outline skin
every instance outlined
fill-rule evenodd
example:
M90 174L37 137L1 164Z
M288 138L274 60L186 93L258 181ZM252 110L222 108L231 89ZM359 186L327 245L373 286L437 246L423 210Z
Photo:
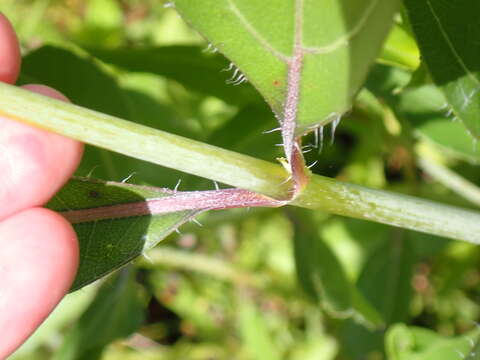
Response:
M0 339L0 359L4 359L22 344L46 318L68 291L77 271L79 254L77 238L70 224L58 214L42 207L70 177L78 165L83 151L82 143L0 117L0 167L1 171L0 184L0 328L2 332ZM0 13L0 81L14 84L20 69L20 52L17 38L11 25L4 16ZM48 96L67 101L66 97L53 89L40 85L26 85L29 90Z

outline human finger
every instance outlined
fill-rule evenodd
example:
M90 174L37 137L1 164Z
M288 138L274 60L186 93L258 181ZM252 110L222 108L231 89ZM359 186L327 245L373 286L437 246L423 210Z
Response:
M55 307L69 289L77 271L79 253L76 235L71 226L63 217L52 211L42 208L31 208L20 212L0 222L0 310L0 328L2 332L0 339L0 359L4 359L29 337Z
M77 141L46 131L23 124L4 117L0 117L0 169L2 169L2 177L0 177L0 220L16 212L30 207L43 205L54 195L73 173L78 165L83 151L83 145ZM51 88L41 85L27 85L27 89L62 100L67 100L64 96Z
M14 30L11 24L5 16L0 13L0 81L13 84L16 80L20 69L20 64L21 60L19 44Z

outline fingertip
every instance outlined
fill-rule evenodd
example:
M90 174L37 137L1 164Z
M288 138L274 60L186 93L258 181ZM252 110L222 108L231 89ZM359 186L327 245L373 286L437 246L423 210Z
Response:
M17 78L20 70L21 56L19 43L13 27L7 18L0 12L0 81L13 84Z
M54 234L53 238L56 242L55 247L48 245L56 255L57 259L63 258L62 262L67 266L66 273L71 283L76 275L79 259L79 248L76 234L70 222L58 213L49 209L41 207L35 207L22 211L24 217L23 222L28 223L37 228L35 232L37 237L40 234L49 235ZM44 241L48 241L48 236L45 236ZM70 287L69 283L65 291Z
M3 172L4 183L0 189L0 204L9 204L9 206L0 206L0 220L18 211L29 207L44 205L68 180L77 168L83 153L83 143L65 137L4 118L0 118L0 147L4 149L0 153L0 167ZM61 100L68 101L66 97L57 91L44 85L28 85L24 87L35 92Z
M53 145L52 148L56 149L56 159L63 164L63 168L60 186L63 185L74 172L80 163L84 149L84 144L78 141L53 133L48 132L49 142ZM29 84L21 86L24 89L65 102L72 102L66 96L57 90L48 86L40 84ZM61 159L67 159L64 161Z
M31 259L25 263L27 264L31 262L42 264L42 268L56 267L61 266L63 271L53 276L62 276L62 282L64 285L60 291L66 292L69 288L76 274L79 260L79 248L76 234L71 224L61 215L51 210L40 207L34 207L19 212L3 220L0 224L0 232L3 236L0 237L0 247L5 246L14 252L19 252L11 256L17 259L16 263L18 263L18 257L25 259ZM6 245L4 243L7 239L11 239L10 243ZM0 257L2 257L5 251L1 251Z
M72 227L65 219L55 212L41 208L32 208L20 212L0 222L0 287L1 291L0 304L2 310L0 314L0 327L3 331L0 340L0 359L4 359L22 344L46 318L69 290L77 272L79 257L79 249L76 235Z
M70 101L65 95L58 91L57 90L45 85L39 84L28 84L21 86L21 87L30 91L50 97L59 100L66 102L70 102Z

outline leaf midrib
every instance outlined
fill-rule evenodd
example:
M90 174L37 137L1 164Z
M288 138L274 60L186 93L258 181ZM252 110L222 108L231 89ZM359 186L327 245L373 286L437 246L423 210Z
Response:
M460 55L457 51L453 43L448 34L444 28L440 19L437 13L432 5L430 0L426 0L426 3L434 19L437 24L439 30L447 45L455 59L468 76L475 84L480 85L480 81L475 75L468 67L462 59Z

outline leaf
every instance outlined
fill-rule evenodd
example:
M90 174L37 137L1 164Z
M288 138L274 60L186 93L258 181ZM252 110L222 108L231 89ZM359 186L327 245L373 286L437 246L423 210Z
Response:
M405 4L412 27L419 44L422 56L431 73L434 82L441 87L454 111L475 138L480 139L480 64L479 60L480 48L480 25L478 21L478 15L480 11L480 3L476 0L440 1L430 0L405 0Z
M392 29L386 41L381 55L378 60L379 62L411 70L417 69L419 65L419 50L415 41L411 35L400 25L396 24Z
M478 328L464 335L456 337L446 337L436 333L429 329L412 326L407 326L404 324L396 324L389 329L386 335L385 344L386 351L389 359L394 360L439 360L462 359L478 359L478 355L475 351L479 337L479 332Z
M403 230L394 229L391 233L391 237L374 252L370 258L366 260L366 265L363 270L359 280L359 286L368 299L376 306L384 317L386 322L391 323L405 319L408 314L408 308L411 296L411 280L415 258L412 242L408 237L409 233Z
M352 317L369 326L377 326L382 323L381 317L349 280L344 269L335 254L320 236L308 210L296 210L290 214L295 225L294 248L295 264L299 283L310 298L321 304L326 311L335 317Z
M210 94L230 103L242 105L252 102L258 102L258 95L251 86L228 86L227 82L231 74L223 70L228 69L228 62L220 56L207 53L197 46L175 45L176 46L119 48L110 50L102 48L86 48L89 53L105 62L125 69L131 72L150 72L174 80L193 90L206 94Z
M415 72L412 77L404 71L384 66L376 66L372 71L367 82L368 89L390 105L398 117L409 122L413 127L414 135L437 145L445 152L455 157L475 163L480 161L480 148L476 146L476 140L467 133L461 123L452 119L445 96L439 88L415 77L421 75ZM397 89L403 89L400 93Z
M80 244L80 266L75 280L70 291L76 290L98 279L123 266L156 245L160 241L186 221L190 220L198 211L188 210L150 216L150 215L89 221L80 223L74 225ZM172 194L157 189L112 182L104 182L78 178L74 178L65 186L60 191L47 205L50 209L61 212L95 208L126 203L146 204L147 199L164 197Z
M66 335L63 343L52 359L57 360L91 360L100 359L104 348L116 339L127 337L137 330L144 320L144 314L145 302L142 298L139 287L135 281L134 272L126 268L102 285L93 301L73 327Z
M279 156L278 149L275 144L281 141L276 134L264 134L277 126L271 117L271 113L267 105L263 104L253 104L243 108L231 119L227 123L210 134L208 141L209 144L268 160Z
M412 240L409 233L398 229L393 230L383 227L383 242L365 260L365 265L362 270L357 285L366 298L379 312L387 325L407 319L411 296L411 280L415 258L413 250ZM342 329L342 340L345 351L349 358L356 359L366 358L367 354L381 349L383 334L379 332L372 332L350 321Z
M122 97L122 91L114 79L84 54L79 50L72 47L68 49L50 45L46 45L31 52L23 58L20 84L40 81L45 85L55 87L59 89L76 104L116 116L123 117L129 112Z
M342 267L335 255L332 251L317 234L316 227L312 224L306 224L306 220L311 216L306 211L296 212L296 214L301 215L294 219L295 226L294 247L295 261L298 280L307 294L316 301L320 301L329 312L337 316L342 317L348 316L351 311L352 301L352 296L350 284Z
M265 98L279 119L283 121L289 111L293 112L297 122L296 134L300 135L310 130L311 125L322 125L333 120L332 114L342 114L350 108L352 99L364 81L369 66L377 54L392 22L392 17L397 9L398 0L368 0L344 1L334 0L325 1L320 5L316 0L281 0L259 1L237 0L175 0L174 5L181 15L211 42L213 46L230 59Z
M399 97L396 109L399 115L408 120L413 126L416 131L416 135L433 143L439 146L449 154L467 161L478 164L480 161L480 149L476 144L476 140L469 135L459 121L455 121L448 117L449 110L444 108L445 98L439 89L431 85L427 85L414 89L404 91Z
M174 5L187 22L191 23L221 52L232 61L232 68L237 67L234 71L234 85L250 80L271 107L280 123L285 155L284 165L291 174L292 190L288 200L294 200L308 184L310 173L305 166L299 137L332 121L333 133L343 113L350 109L353 98L363 83L369 66L377 54L387 34L398 6L399 0L370 0L366 5L364 0L329 0L320 5L314 0L276 0L257 2L245 0L209 0L200 2L193 0L177 0Z

